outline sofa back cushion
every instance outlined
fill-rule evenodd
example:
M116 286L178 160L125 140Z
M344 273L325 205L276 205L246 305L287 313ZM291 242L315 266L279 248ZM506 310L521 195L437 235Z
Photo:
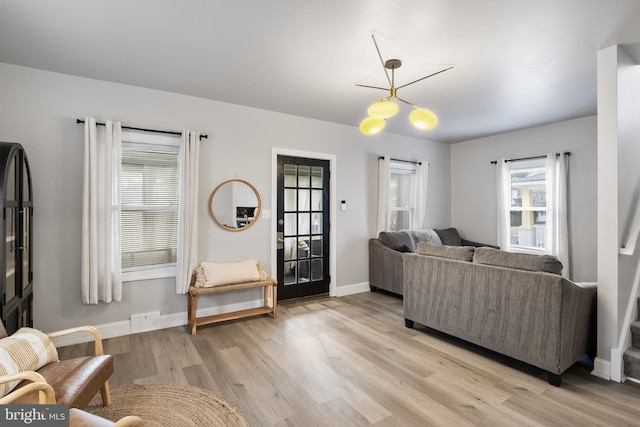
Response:
M507 252L487 247L480 247L475 249L473 256L473 262L476 263L504 267L532 271L539 271L557 274L561 274L562 268L562 264L555 256L547 255L539 255Z
M462 240L456 228L446 228L448 229L435 230L439 237L443 245L454 246L462 246Z
M409 231L402 230L400 231L384 231L380 232L378 238L381 243L388 247L392 249L397 250L404 252L415 252L416 248L414 241Z
M451 246L432 244L425 242L421 242L417 244L416 253L420 254L463 261L472 261L475 248L470 246Z

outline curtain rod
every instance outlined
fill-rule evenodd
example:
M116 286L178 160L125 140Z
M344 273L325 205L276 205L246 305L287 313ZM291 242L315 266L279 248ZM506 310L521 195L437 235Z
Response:
M181 132L171 131L158 130L142 128L126 126L121 126L122 130L123 129L142 131L173 135L180 136L183 134ZM77 124L82 124L86 122L81 119L77 119ZM200 136L201 140L203 138L207 139L209 135L201 134ZM100 126L104 126L104 123L96 122L96 125Z
M415 164L420 165L423 163L418 161L404 160L400 159L390 158L391 161L402 162ZM384 159L384 156L379 156L378 160L383 159Z
M519 158L511 159L505 159L505 162L511 162L529 160L546 158L548 156L544 155L540 155L542 156L536 156ZM572 152L564 152L563 154L570 156ZM497 164L498 160L496 160L489 162L492 164ZM556 154L557 157L560 154Z

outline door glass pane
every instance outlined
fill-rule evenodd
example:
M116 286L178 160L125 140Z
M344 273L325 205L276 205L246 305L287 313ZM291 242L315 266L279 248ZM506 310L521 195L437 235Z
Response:
M297 240L294 236L293 238L285 238L284 247L284 258L285 260L289 260L296 259L296 244Z
M296 182L297 166L295 165L289 164L285 164L284 167L284 186L287 187L294 187L296 186Z
M291 285L296 283L297 282L296 271L296 263L297 262L294 261L290 262L285 262L284 265L284 284L287 285Z
M298 186L306 188L310 187L310 167L301 165L298 168Z
M312 190L311 210L315 211L319 211L322 210L323 192L322 190Z
M7 181L5 185L5 199L13 201L17 200L16 189L16 158L15 156L11 158L6 177L7 177Z
M311 245L311 252L313 257L320 257L323 255L322 250L322 236L312 236Z
M311 169L311 187L314 188L322 188L323 184L323 171L322 167L317 166L313 166Z
M305 258L309 258L310 254L309 240L309 236L305 236L307 237L299 237L298 242L298 258L301 259Z
M312 227L311 232L314 234L322 233L322 213L316 212L318 213L312 213Z
M30 208L24 208L23 220L22 241L23 250L22 253L22 285L23 289L29 285L30 257L30 244L29 240L30 230L30 225L31 215Z
M310 232L310 214L308 213L301 213L299 214L298 215L298 234L309 234Z
M310 210L310 204L311 206L310 197L310 190L299 190L298 194L299 200L299 205L298 210L302 211L306 211Z
M7 303L16 296L16 265L17 261L16 234L16 209L12 208L6 208L7 216L5 225L6 229L5 242L5 258L6 262L5 281L5 304Z
M305 282L309 282L310 280L309 264L309 260L305 260L303 261L299 261L298 264L299 269L298 276L298 282L300 283Z
M23 181L22 185L23 191L23 200L26 201L30 201L31 199L30 189L29 184L29 176L28 174L29 170L27 166L26 160L24 160L23 163Z
M284 215L284 232L285 236L297 235L297 214L295 213L288 213Z
M321 259L312 259L311 262L312 270L311 275L311 279L312 281L321 280L323 279L323 270L322 266L323 260Z
M285 189L284 192L284 196L285 198L284 203L284 207L285 211L293 211L297 210L297 197L296 199L297 191L294 189Z

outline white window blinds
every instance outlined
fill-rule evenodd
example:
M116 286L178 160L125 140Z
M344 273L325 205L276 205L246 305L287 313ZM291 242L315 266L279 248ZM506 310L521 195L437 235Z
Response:
M145 144L123 143L122 157L121 194L121 241L122 267L123 271L173 264L176 262L179 194L179 147Z

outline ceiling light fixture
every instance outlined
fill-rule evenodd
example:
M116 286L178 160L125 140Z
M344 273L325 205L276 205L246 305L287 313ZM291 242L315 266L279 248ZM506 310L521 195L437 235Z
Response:
M381 54L374 35L372 35L372 39L384 70L386 76L390 86L389 88L365 85L357 81L356 86L383 90L389 92L389 96L381 99L372 104L367 110L368 116L360 124L360 131L366 135L371 135L376 134L383 130L387 119L396 115L399 109L398 105L394 100L400 101L414 108L408 117L411 124L417 128L423 130L431 130L438 124L438 118L432 111L421 108L397 96L397 91L402 88L449 70L454 67L451 66L398 87L395 87L395 69L399 68L402 64L401 60L397 59L391 59L384 61ZM388 70L392 70L390 77Z

